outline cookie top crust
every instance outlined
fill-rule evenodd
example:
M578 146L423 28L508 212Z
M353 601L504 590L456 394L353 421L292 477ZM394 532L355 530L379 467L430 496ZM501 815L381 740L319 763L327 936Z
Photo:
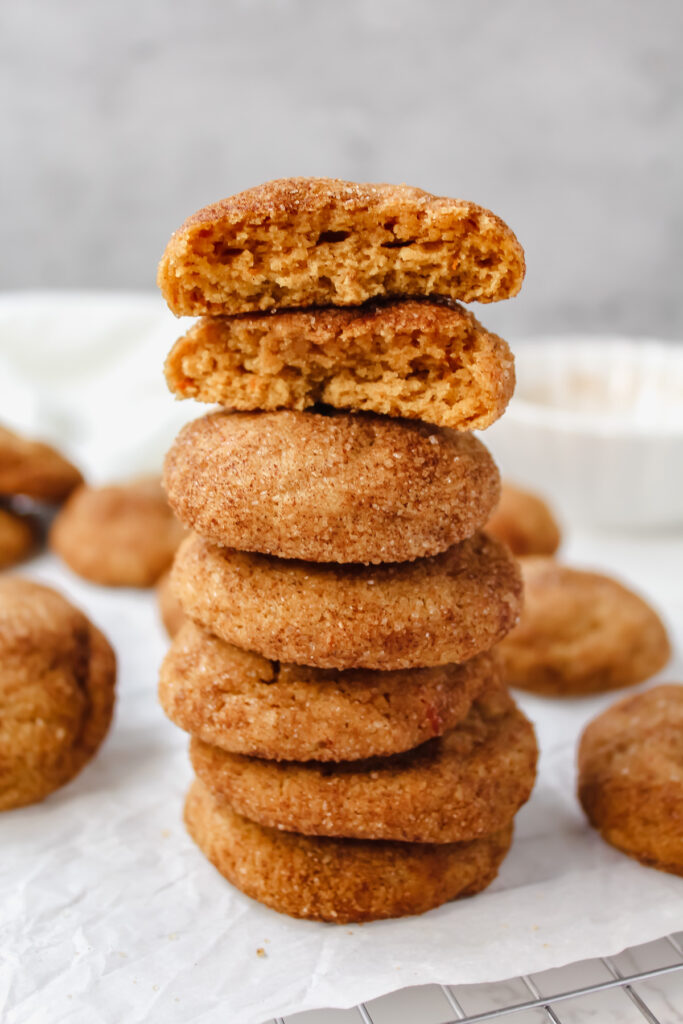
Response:
M357 305L375 297L437 295L463 301L491 302L511 297L519 292L525 271L523 251L511 230L493 213L468 201L439 197L407 185L359 184L328 178L288 178L269 182L205 207L189 217L170 239L159 266L157 283L175 315L230 315L259 310L326 305Z
M664 684L619 701L588 724L581 738L578 754L578 797L591 823L607 841L644 863L683 876L683 685Z
M553 555L558 549L561 539L560 529L549 507L538 495L514 486L503 480L499 502L488 521L485 528L488 534L506 543L516 556L538 555Z
M179 631L160 669L159 698L166 713L176 725L210 744L232 752L268 759L327 762L390 755L416 746L451 729L467 715L473 699L501 675L495 652L484 653L463 664L389 672L351 670L344 672L277 663L227 644L188 621Z
M447 901L479 892L492 882L513 838L510 826L493 835L468 843L436 845L362 841L301 836L259 826L235 813L227 804L218 802L199 780L195 780L188 794L184 812L188 832L218 871L247 895L279 911L297 917L343 924L420 914Z
M184 611L207 630L243 649L255 651L270 659L325 668L366 668L386 670L426 667L466 661L497 643L517 620L521 601L521 582L516 564L505 547L480 533L439 555L411 562L373 566L324 564L281 559L217 547L193 533L179 548L172 571L173 586Z
M306 834L435 843L466 841L493 833L507 825L531 793L535 777L537 750L533 728L516 706L500 681L491 683L473 703L466 717L450 732L415 749L390 758L335 764L279 762L234 755L193 737L190 748L192 764L198 776L212 792L239 813L263 825Z
M185 531L170 508L158 477L152 476L125 483L98 487L84 485L75 491L60 511L53 524L49 536L50 546L77 575L106 586L148 587L153 585L170 564Z
M419 423L364 414L282 411L269 413L214 413L185 425L165 458L164 482L171 507L185 525L218 545L290 559L343 563L403 562L439 553L470 536L484 524L500 493L498 471L486 448L471 435L454 433Z
M650 677L663 668L670 656L670 646L665 627L656 613L643 599L610 577L561 565L550 558L531 556L520 560L524 584L524 603L519 624L503 641L499 649L504 661L506 679L510 685L548 696L581 696L636 684Z
M107 641L82 613L52 589L15 577L0 580L0 793L0 811L39 801L71 779L93 755L107 732L113 709L115 674L115 657Z
M24 495L41 501L58 503L64 500L82 481L81 473L53 447L40 441L29 440L18 435L5 427L0 426L0 495Z

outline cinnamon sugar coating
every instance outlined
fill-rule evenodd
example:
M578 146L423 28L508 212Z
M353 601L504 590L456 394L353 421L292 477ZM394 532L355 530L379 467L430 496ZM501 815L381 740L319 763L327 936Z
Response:
M458 300L487 302L510 298L519 292L525 272L523 250L511 230L495 215L471 202L440 197L406 185L360 184L325 178L289 178L268 182L197 211L173 234L160 261L157 282L170 308L177 315L229 315L276 308L357 305L375 297L442 296Z
M170 505L184 524L220 546L318 562L402 562L438 553L468 537L484 524L500 493L498 471L486 448L470 434L458 434L420 423L362 414L283 411L268 413L214 413L185 425L165 458L164 481Z

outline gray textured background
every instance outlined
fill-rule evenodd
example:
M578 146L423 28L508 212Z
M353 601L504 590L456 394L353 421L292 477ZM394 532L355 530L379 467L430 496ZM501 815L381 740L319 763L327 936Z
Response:
M602 330L682 336L683 175L682 74L683 3L679 0L322 0L152 0L4 0L0 14L1 179L3 235L2 288L42 286L152 288L156 263L170 230L198 206L268 178L292 174L330 174L354 179L403 181L489 205L512 225L528 252L528 279L521 298L485 311L486 324L511 336L529 331Z

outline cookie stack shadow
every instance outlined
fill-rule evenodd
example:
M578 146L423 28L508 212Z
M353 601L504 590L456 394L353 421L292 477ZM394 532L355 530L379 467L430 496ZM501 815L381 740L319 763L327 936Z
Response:
M470 429L488 425L503 412L514 382L508 348L453 300L493 301L516 293L524 271L520 248L506 225L473 204L438 199L413 189L294 178L259 188L198 212L172 237L160 268L159 283L174 313L205 316L175 346L166 365L172 390L225 407L185 426L166 457L164 480L171 506L191 533L178 550L170 580L185 617L161 668L159 698L170 719L191 734L190 756L196 776L185 803L189 833L220 872L248 895L290 915L344 923L415 914L484 888L492 881L511 843L514 815L531 794L537 755L534 731L507 693L495 647L517 620L521 599L520 574L507 548L481 531L498 499L500 483L494 461Z

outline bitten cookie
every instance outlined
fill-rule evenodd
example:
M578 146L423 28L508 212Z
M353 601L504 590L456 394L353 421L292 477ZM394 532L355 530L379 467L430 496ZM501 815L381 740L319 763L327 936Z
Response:
M116 668L114 654L106 639L85 616L53 590L15 577L0 580L0 811L38 802L73 778L93 756L108 731L113 711Z
M0 426L0 495L23 495L46 502L62 502L82 481L82 476L77 469L52 447L44 443L25 439L4 427Z
M548 696L580 696L636 684L652 676L664 666L670 657L670 647L665 628L656 613L639 597L612 578L559 565L551 558L532 557L520 560L524 584L524 602L520 622L498 647L503 659L505 678L510 685Z
M198 776L212 792L239 813L260 824L304 834L420 842L448 843L465 841L488 835L506 826L529 797L534 784L537 750L533 727L515 705L500 681L489 686L474 702L466 717L450 732L415 749L390 758L335 764L280 762L234 755L193 737L190 748L192 764Z
M281 558L342 563L403 562L440 552L475 533L485 522L499 495L499 471L484 446L470 434L458 434L420 423L362 414L283 411L267 413L214 413L185 425L166 457L163 477L170 505L184 524L220 546L275 555Z
M433 845L307 837L262 827L236 814L227 804L219 803L197 779L188 793L184 817L190 835L220 873L247 895L289 916L339 923L350 923L420 914L449 900L477 893L492 883L513 839L511 825L495 834L469 843Z
M589 820L607 842L647 865L683 876L683 685L662 685L622 700L600 715L587 726L580 741L578 756L578 797Z
M412 748L451 729L467 715L473 699L501 675L496 654L487 652L461 665L388 672L353 670L343 672L276 663L229 645L188 621L176 636L160 670L159 699L166 713L175 724L210 744L229 751L264 758L304 761L338 761L388 755Z
M234 314L274 308L357 305L375 297L444 296L455 300L487 302L510 298L519 292L525 272L523 250L511 230L494 214L470 202L439 197L407 185L359 184L329 178L288 178L269 182L204 208L186 220L170 239L159 266L158 285L175 315Z
M186 617L179 602L176 597L171 582L170 569L163 574L157 585L157 602L160 618L168 634L173 639L186 621Z
M37 532L36 525L30 516L17 514L9 509L0 506L0 569L7 568L24 560L35 550L37 543Z
M561 537L559 528L550 510L544 501L536 495L503 482L499 503L487 523L485 529L488 534L506 543L516 556L535 555L553 555L559 547Z
M363 410L398 417L414 418L459 430L482 430L501 416L511 398L515 381L513 357L505 341L485 330L469 311L454 303L409 300L360 307L297 310L200 319L174 346L165 362L167 385L179 398L192 398L240 410L305 409L319 403L342 409Z
M193 533L179 548L172 571L175 591L185 612L210 632L239 647L256 652L272 660L337 669L364 668L387 670L424 667L465 661L498 642L516 622L521 602L521 582L515 561L504 546L480 533L437 556L408 563L374 566L340 565L285 560L216 547Z
M169 506L157 477L146 477L129 483L95 488L84 485L74 493L55 519L49 537L50 546L74 572L87 579L108 586L150 587L169 566L184 532Z

